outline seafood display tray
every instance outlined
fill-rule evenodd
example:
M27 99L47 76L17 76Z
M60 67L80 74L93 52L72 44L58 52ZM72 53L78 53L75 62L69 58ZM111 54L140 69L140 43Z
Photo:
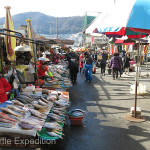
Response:
M37 134L39 137L40 138L44 140L58 140L59 138L60 137L55 137L49 136L46 132L46 128L42 128L42 130L37 132ZM64 123L59 123L61 126L62 128L64 125ZM61 131L59 135L60 135L61 137L62 133Z

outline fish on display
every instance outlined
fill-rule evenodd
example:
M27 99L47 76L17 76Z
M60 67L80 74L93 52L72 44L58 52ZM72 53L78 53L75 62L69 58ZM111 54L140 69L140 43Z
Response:
M0 122L0 127L11 128L12 127L12 123L4 123Z
M0 118L1 118L15 122L16 122L16 120L10 117L4 113L2 112L0 112Z
M56 126L60 127L61 130L62 128L60 124L57 124L59 123L55 121L53 122L47 122L44 124Z
M10 120L8 120L1 118L0 117L0 122L7 123L13 123L13 124L15 123Z
M65 122L65 120L57 117L53 115L49 116L48 117L49 117L53 120L56 120L54 121L65 123L64 120ZM48 119L49 119L50 118L48 118Z
M64 117L62 117L58 115L53 113L50 113L46 116L51 117L53 117L64 120Z
M32 101L33 99L33 97L27 94L23 93L19 94L27 97L31 99Z
M40 118L35 116L30 116L27 118L33 120L31 121L40 122L45 122L45 119Z
M47 100L50 101L54 102L56 100L56 96L49 96L48 95Z
M7 108L20 112L23 113L26 111L23 109L21 109L14 105L7 105Z
M69 106L69 103L64 103L57 101L55 101L55 104L59 105L63 107L65 107Z
M53 110L64 111L65 111L66 108L64 107L59 108L57 107L53 107Z
M7 114L7 116L17 121L19 121L20 117L15 116L10 114Z
M51 124L48 122L46 122L43 127L50 129L55 129L62 130L62 127L57 125Z
M44 98L42 97L40 98L43 102L48 103L48 101Z
M12 100L13 103L20 106L24 107L24 104L17 100Z
M63 137L54 132L47 132L47 134L53 137L57 137L61 139L63 139Z
M38 100L38 103L43 106L47 106L47 103L44 102L40 100Z
M24 100L29 103L32 103L32 99L29 98L23 95L21 95L18 97Z
M0 107L1 110L7 113L11 114L15 116L19 117L22 116L18 114L11 110L7 108L4 108Z
M30 109L29 108L29 112L33 115L40 118L45 119L46 119L46 118L45 114L43 114L36 110Z
M43 126L44 122L42 121L34 120L36 119L26 118L25 119L23 118L19 120L21 121L20 122L28 123L34 125L39 125Z
M16 100L17 100L24 104L28 104L28 102L20 97L17 97Z
M58 115L63 115L65 114L61 111L57 110L53 109L55 110L52 110L52 112Z
M21 128L30 130L32 129L35 129L35 126L31 124L22 122L21 122L18 124Z
M32 104L34 108L41 109L47 109L49 107L47 106L42 106L38 104Z

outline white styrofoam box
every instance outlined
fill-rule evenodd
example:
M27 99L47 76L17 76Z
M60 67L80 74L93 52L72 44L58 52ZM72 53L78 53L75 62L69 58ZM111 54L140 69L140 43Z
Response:
M35 91L35 86L28 86L22 90L24 91L22 92L28 92Z
M140 107L136 107L136 114L142 115L141 114L141 108ZM130 109L130 113L133 114L134 114L134 107L131 107Z
M146 85L142 84L139 84L139 86L137 86L137 94L145 94L146 92ZM130 92L131 94L135 94L135 85L134 84L130 86Z

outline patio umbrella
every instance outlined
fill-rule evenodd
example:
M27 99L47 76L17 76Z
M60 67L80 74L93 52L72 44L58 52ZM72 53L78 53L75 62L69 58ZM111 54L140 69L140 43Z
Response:
M102 20L101 21L97 27L97 31L101 33L105 33L105 35L109 36L122 36L126 35L130 38L134 38L139 37L139 32L141 33L141 37L143 37L150 33L150 25L149 27L150 21L150 16L149 12L150 6L149 0L131 0L129 1L124 1L114 6L113 11L109 12L109 14Z
M74 48L74 52L79 52L80 48Z
M34 37L33 28L32 30L31 20L29 19L26 20L27 24L27 28L28 38L32 39L36 39ZM32 43L29 43L29 45L31 48L32 49L30 53L31 53L32 57L34 56L34 52L33 45L36 45Z
M7 55L9 61L14 61L16 58L14 48L15 50L16 44L16 38L11 36L5 36L5 43L6 47ZM5 7L6 11L5 24L5 28L10 30L14 31L14 28L12 18L10 13L10 9L11 7L9 6L7 6ZM10 33L9 31L5 31L5 33L14 35L16 33L12 32Z
M113 11L102 20L99 23L99 27L98 25L97 30L101 33L105 33L105 35L110 36L122 36L126 35L131 38L139 37L140 38L145 36L148 34L150 34L150 15L149 11L150 9L150 5L149 0L132 0L128 1L124 1L121 3L117 5L116 4L114 9L113 7ZM136 117L136 112L137 94L137 82L138 72L139 60L139 56L138 58L136 75L135 90L135 95L134 114L135 119ZM138 57L139 55L139 47L138 49ZM140 43L139 46L140 48Z
M31 48L30 54L31 52L32 57L31 62L33 59L33 61L35 65L35 71L37 76L37 80L38 80L37 69L36 63L37 59L36 47L35 43L31 43L30 41L29 45ZM29 40L30 39L34 39L32 40L36 39L34 37L33 28L32 30L31 20L29 19L26 20L27 24L27 30Z
M88 49L83 47L79 49L79 52L84 52L88 51Z

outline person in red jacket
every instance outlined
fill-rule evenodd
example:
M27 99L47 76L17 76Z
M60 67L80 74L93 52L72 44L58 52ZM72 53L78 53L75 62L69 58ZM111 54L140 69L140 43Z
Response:
M11 85L9 84L5 78L1 77L0 78L0 103L2 103L6 101L7 100L7 96L6 92L7 92L11 90Z
M53 80L53 76L49 69L49 68L46 62L44 62L39 65L38 66L38 75L39 79L45 80L47 77L45 74L47 71L47 73L51 79L52 80Z

